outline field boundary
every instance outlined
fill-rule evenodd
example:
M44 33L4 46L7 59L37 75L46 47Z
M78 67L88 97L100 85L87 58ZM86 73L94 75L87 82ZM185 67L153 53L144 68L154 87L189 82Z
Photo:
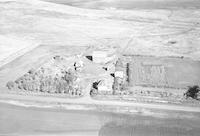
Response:
M19 57L30 51L39 46L39 44L37 44L30 47L27 47L17 51L18 52L15 52L10 55L6 58L0 61L0 68L5 65Z

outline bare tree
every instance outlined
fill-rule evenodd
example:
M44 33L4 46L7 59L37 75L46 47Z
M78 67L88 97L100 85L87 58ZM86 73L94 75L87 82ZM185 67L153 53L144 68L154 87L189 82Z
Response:
M8 81L10 82L7 82L6 86L9 90L13 89L15 84L14 83L13 81Z

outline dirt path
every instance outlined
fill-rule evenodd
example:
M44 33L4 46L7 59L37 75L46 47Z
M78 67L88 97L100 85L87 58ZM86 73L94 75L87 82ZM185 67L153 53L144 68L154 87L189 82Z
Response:
M177 105L167 104L161 104L149 103L133 102L115 101L99 100L95 100L93 99L88 95L84 97L77 99L69 99L53 97L35 96L27 96L11 94L1 94L0 97L1 101L0 102L7 102L14 101L36 102L44 102L48 104L51 103L71 104L90 105L109 106L124 106L136 108L157 109L160 110L183 111L188 112L200 112L200 107L194 107Z
M16 52L15 52L6 58L0 61L0 67L1 67L6 64L7 64L12 61L16 59L16 58L21 56L30 51L39 46L40 45L36 44L34 45L33 45L29 47L24 48Z

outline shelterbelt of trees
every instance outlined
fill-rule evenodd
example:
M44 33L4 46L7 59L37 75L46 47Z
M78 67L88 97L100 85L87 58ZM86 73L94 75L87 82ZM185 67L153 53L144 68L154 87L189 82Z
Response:
M7 86L9 90L19 90L37 92L51 93L68 94L74 96L81 96L82 94L82 90L80 86L78 85L77 78L78 78L76 73L72 69L66 70L61 69L57 74L48 74L51 73L51 69L45 68L43 68L43 67L38 70L37 71L33 69L29 70L28 72L21 77L14 81L9 81L6 86Z

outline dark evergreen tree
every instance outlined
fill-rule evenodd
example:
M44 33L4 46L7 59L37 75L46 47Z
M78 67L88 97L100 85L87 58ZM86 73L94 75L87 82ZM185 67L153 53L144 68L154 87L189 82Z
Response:
M200 90L199 86L195 85L196 86L192 86L188 87L188 89L186 93L184 94L186 97L186 98L190 97L194 99L198 99L198 94Z

